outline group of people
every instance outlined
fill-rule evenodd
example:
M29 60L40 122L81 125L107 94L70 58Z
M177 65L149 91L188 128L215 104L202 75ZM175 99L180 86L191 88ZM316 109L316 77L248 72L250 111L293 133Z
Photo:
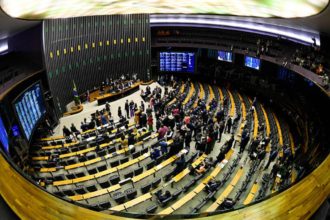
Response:
M84 98L84 95L79 98L83 99L85 98L88 102L90 102L90 98L89 95L94 92L98 90L100 90L101 94L108 93L115 93L127 88L131 87L135 83L138 81L138 74L136 73L132 73L131 76L128 72L126 75L122 74L118 79L108 78L100 84L102 85L98 87L95 86L93 89L87 91ZM104 90L108 87L107 91ZM82 102L85 100L79 100Z

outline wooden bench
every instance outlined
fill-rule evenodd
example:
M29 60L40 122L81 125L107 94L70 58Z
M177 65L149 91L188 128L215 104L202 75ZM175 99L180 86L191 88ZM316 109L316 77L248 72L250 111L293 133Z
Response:
M256 193L258 188L258 184L254 184L249 194L243 203L245 205L249 204L252 200L254 197L255 193Z
M220 172L223 169L219 166L216 166L216 167L210 175L201 183L193 190L178 201L176 203L164 210L157 214L160 216L171 214L175 211L177 210L188 202L190 201L199 193L205 188L207 183L212 177L216 177ZM229 161L229 160L232 155L234 151L231 149L226 155L225 160Z
M92 198L93 197L95 197L108 193L112 192L121 188L122 187L118 184L116 185L114 185L106 189L98 190L92 193L89 193L81 195L67 197L68 199L72 199L74 201ZM163 162L159 165L156 167L163 167L156 171L154 168L147 171L137 176L133 177L131 181L132 181L133 184L155 173L164 167L177 159L178 158L176 155L172 157ZM181 153L181 154L185 154L186 151L182 150ZM169 163L168 162L168 161L172 161Z

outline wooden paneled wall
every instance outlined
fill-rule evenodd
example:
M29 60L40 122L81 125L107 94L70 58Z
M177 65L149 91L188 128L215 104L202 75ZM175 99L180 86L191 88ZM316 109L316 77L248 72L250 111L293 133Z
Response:
M151 44L150 23L148 14L141 15L117 15L84 17L63 19L44 20L43 25L45 62L50 86L55 101L59 100L63 111L66 105L73 100L73 79L75 83L79 94L83 93L95 86L98 87L107 78L116 78L122 74L127 74L138 73L141 80L146 80L148 70L150 67L151 53L150 48ZM58 107L55 111L59 114Z

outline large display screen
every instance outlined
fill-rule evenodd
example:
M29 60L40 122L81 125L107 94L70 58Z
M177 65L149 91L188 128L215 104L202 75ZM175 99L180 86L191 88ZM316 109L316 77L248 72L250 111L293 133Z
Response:
M9 156L9 150L8 135L2 120L0 116L0 141L4 148L8 156Z
M46 109L41 89L41 85L40 82L38 82L34 84L34 85L30 87L24 92L19 96L17 97L13 103L14 107L22 129L28 141L30 138L35 126L40 118L46 113Z
M246 56L245 57L245 66L258 70L260 70L260 59L252 57Z
M145 13L152 14L209 14L232 15L242 16L265 17L277 17L290 18L311 16L320 13L327 5L329 0L237 0L233 1L213 0L194 1L188 0L119 0L115 1L103 0L77 0L73 1L63 0L0 0L1 8L8 14L13 17L25 19L45 19L62 18L86 16L121 14L141 14Z
M233 61L232 58L233 54L230 52L218 51L218 60L223 61L231 62Z
M173 72L183 72L194 73L195 71L195 53L191 52L160 52L159 55L159 69L160 71Z

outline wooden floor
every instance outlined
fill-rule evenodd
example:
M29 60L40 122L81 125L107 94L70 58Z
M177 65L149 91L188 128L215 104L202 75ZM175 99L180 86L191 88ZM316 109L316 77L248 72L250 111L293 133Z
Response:
M22 219L125 219L125 218L113 216L107 214L95 212L90 210L79 207L57 198L40 189L31 183L13 169L7 162L1 154L0 156L0 166L2 169L2 175L0 179L0 191L1 195L18 216ZM286 191L267 200L257 204L241 209L227 213L221 215L221 219L308 219L319 207L330 193L330 175L328 175L328 170L330 166L330 155L315 171L297 184ZM220 216L203 217L206 219L219 219Z

